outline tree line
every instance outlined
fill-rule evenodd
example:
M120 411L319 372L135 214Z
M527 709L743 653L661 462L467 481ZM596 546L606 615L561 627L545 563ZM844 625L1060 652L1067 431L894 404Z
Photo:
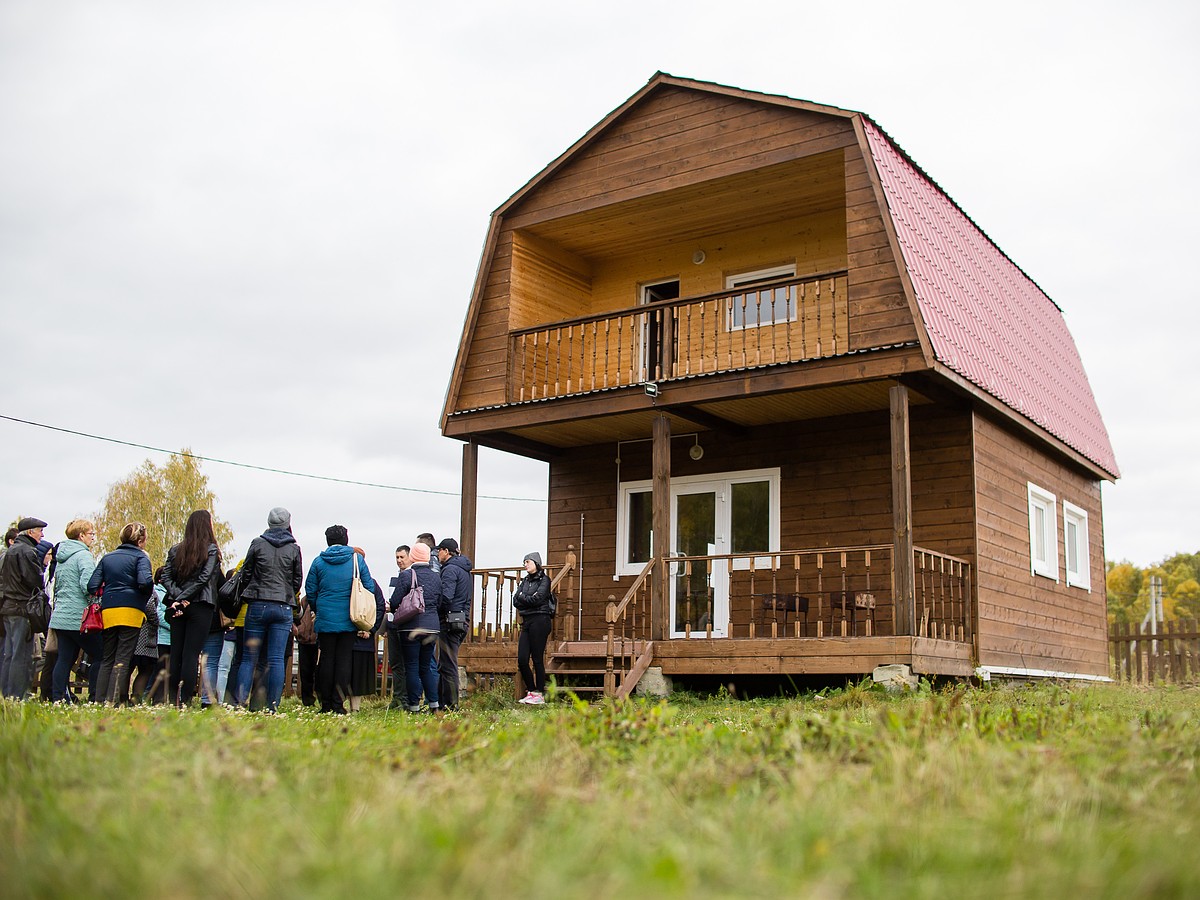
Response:
M1151 576L1161 577L1163 614L1166 620L1200 619L1200 553L1177 553L1143 569L1128 561L1106 562L1106 576L1108 619L1110 624L1140 623L1149 611Z

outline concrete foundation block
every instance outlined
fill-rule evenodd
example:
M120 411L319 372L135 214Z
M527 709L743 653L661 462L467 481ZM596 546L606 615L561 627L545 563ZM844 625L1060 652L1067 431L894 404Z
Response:
M661 667L651 665L642 676L634 690L635 695L657 698L665 698L669 696L673 687L671 678L664 675Z
M892 691L912 690L916 689L919 683L919 678L913 674L911 666L904 664L894 664L876 667L872 674L873 681L878 684L882 684L887 690Z

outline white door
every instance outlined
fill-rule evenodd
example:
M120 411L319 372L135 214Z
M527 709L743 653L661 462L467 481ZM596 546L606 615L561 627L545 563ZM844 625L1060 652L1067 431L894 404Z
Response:
M676 560L672 561L670 569L671 599L670 603L672 636L706 637L711 623L713 636L725 636L728 620L728 564L726 560ZM674 487L672 494L672 513L673 557L709 556L728 553L728 537L729 517L725 508L725 484L717 482L698 482Z

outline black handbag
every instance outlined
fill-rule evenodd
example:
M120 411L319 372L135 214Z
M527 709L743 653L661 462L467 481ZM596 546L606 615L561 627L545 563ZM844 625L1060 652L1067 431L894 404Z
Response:
M218 591L218 603L220 611L229 619L236 619L240 612L243 604L241 578L243 570L239 569L221 585Z
M32 640L32 634L47 633L52 612L48 596L45 590L41 588L36 588L25 602L21 614L30 621L30 630L28 639Z

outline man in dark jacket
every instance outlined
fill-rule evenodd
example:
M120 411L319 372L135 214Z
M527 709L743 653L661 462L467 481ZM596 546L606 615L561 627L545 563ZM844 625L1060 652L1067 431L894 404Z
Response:
M439 701L441 709L452 710L457 708L459 697L459 669L457 659L459 648L469 629L472 589L471 560L459 552L458 542L451 538L445 538L437 546L437 557L441 565L441 595L438 602L440 629L438 645L439 683Z
M5 697L21 699L29 687L33 643L29 620L23 615L24 604L36 590L43 588L43 568L44 552L40 557L37 548L47 523L37 518L27 517L20 520L17 526L19 534L0 560L0 614L4 627L3 654L0 660L0 692Z

